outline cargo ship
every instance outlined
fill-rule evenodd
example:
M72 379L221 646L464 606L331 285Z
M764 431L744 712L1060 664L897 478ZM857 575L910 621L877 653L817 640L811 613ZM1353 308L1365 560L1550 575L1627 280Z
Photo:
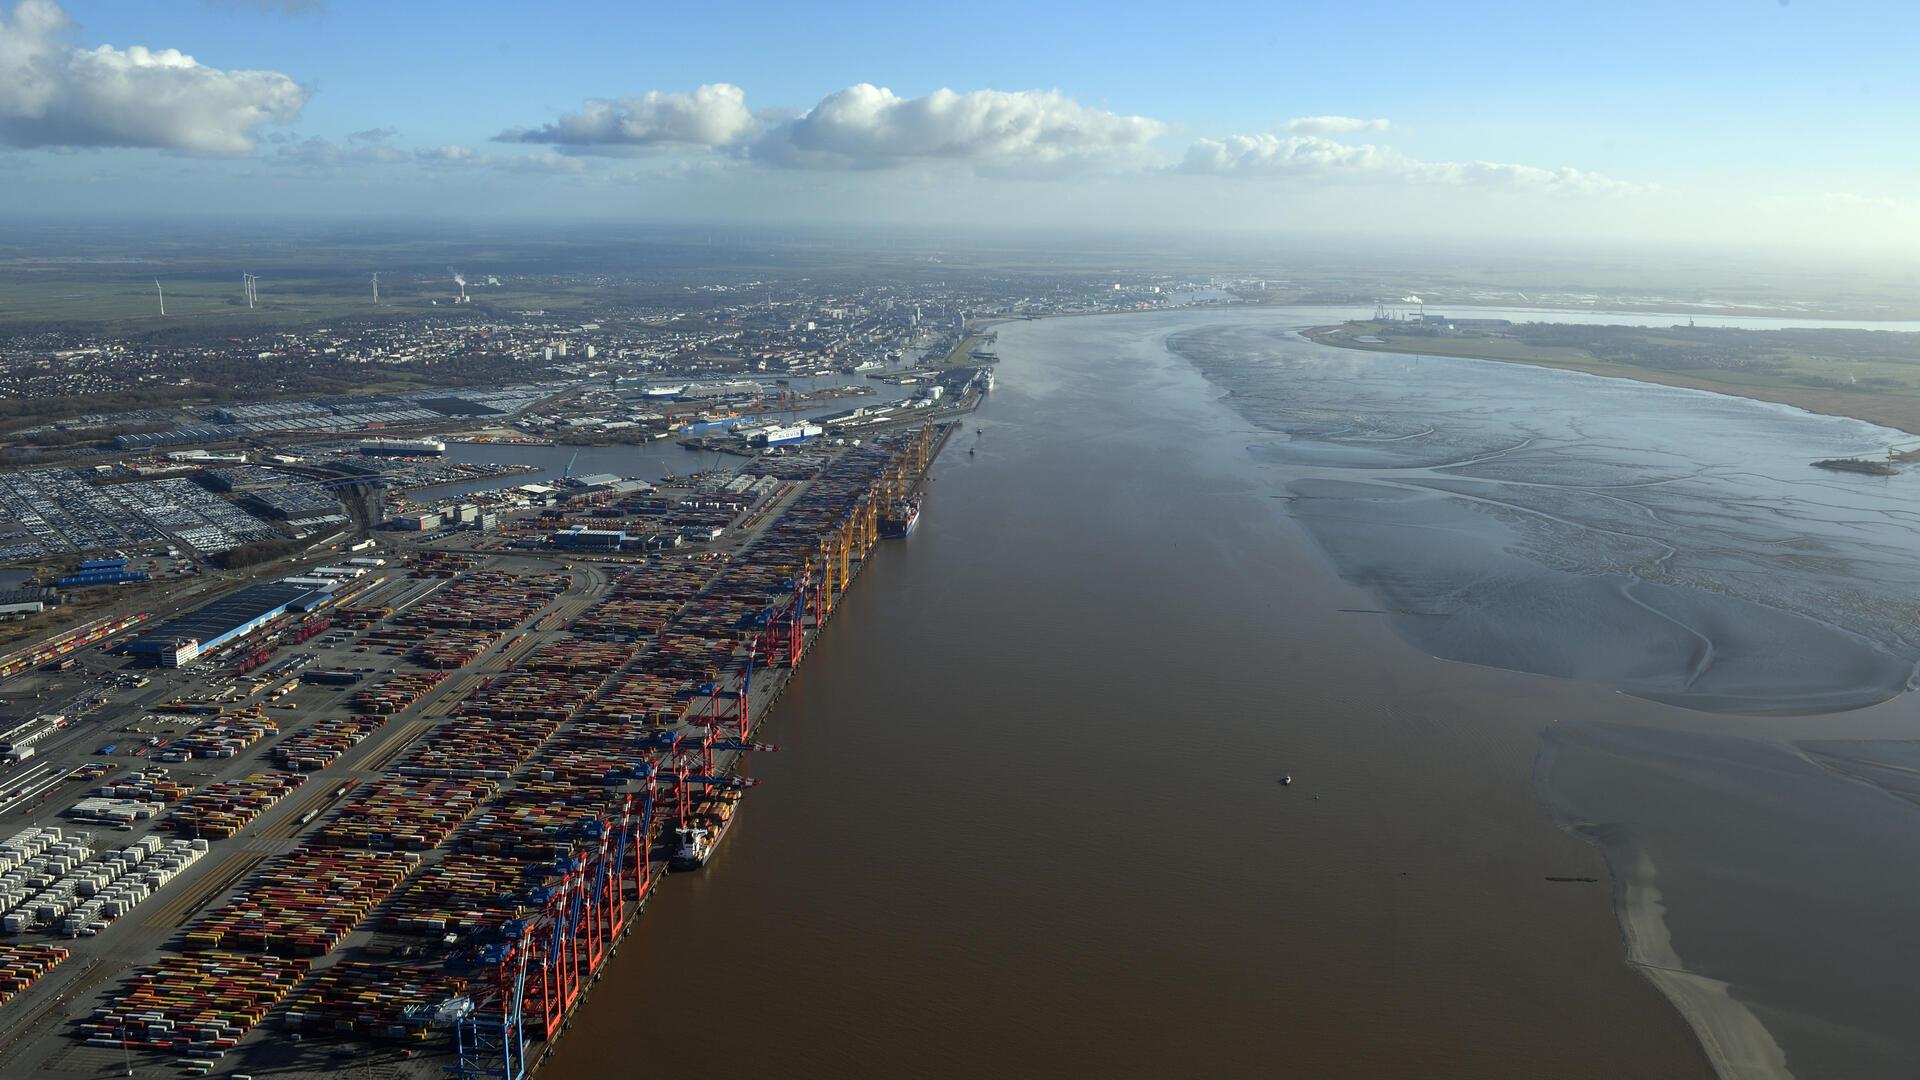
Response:
M740 792L731 790L710 792L696 804L698 808L688 815L688 824L675 830L676 841L668 863L672 871L691 871L704 867L728 832L737 809Z
M916 494L879 519L879 531L881 536L887 538L906 538L917 525L921 511L921 497Z
M415 439L373 438L362 440L358 447L359 453L366 456L442 456L446 450L446 443L439 438L426 437Z

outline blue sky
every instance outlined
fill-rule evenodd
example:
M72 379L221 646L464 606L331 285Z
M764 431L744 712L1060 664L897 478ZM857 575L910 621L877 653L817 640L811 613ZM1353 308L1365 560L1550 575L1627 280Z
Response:
M186 208L299 202L316 213L343 212L371 197L402 211L480 212L503 198L532 213L704 218L995 221L1153 219L1175 226L1439 231L1436 220L1470 230L1567 236L1670 234L1736 242L1758 222L1790 243L1875 246L1920 240L1920 154L1909 135L1920 96L1920 4L1690 0L1686 3L1278 4L832 4L437 3L65 0L48 48L178 48L215 73L277 72L287 83L216 87L224 128L209 135L207 117L134 116L104 129L70 130L116 104L104 91L65 111L8 83L21 23L0 24L0 172L24 209L71 210L79 202L153 191ZM885 88L892 96L843 98L837 126L821 104L860 83ZM1348 129L1288 121L1328 116L1387 123ZM929 99L939 89L1053 97ZM737 98L675 98L718 83L737 88ZM82 64L70 78L89 85L98 64ZM510 144L494 139L511 128L534 133Z

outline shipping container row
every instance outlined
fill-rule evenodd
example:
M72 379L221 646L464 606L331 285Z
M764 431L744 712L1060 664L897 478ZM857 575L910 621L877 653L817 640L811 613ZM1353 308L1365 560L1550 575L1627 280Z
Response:
M70 952L64 947L40 944L0 944L0 1006L4 1006L18 994L31 986L69 956Z
M383 909L383 927L396 932L435 934L471 931L528 915L535 906L529 898L528 864L520 858L456 851L427 867Z
M404 710L430 691L447 677L447 673L440 671L423 672L403 672L392 676L379 685L358 690L352 697L349 707L358 712L380 715L390 715Z
M464 574L434 594L430 602L417 604L394 620L396 625L437 629L479 629L503 631L517 627L571 585L571 576L563 573L525 574L489 570Z
M15 834L0 845L0 930L15 935L33 928L76 935L95 933L140 904L208 850L206 840L166 840L150 835L120 849L95 852L89 832L63 832L59 827L33 827Z
M331 764L360 742L379 729L387 721L385 716L353 714L345 716L335 715L324 716L285 738L273 747L272 754L275 763L283 768L304 772L317 771Z
M435 632L411 648L410 658L423 666L442 669L454 669L466 666L502 640L504 634L497 630L442 629Z
M186 933L185 940L188 949L273 953L277 955L310 957L328 954L417 865L418 855L312 847L300 849L278 859L254 877L229 902L211 912Z
M493 781L475 778L434 778L404 776L390 776L360 788L323 828L314 842L352 848L422 851L438 847L455 828L473 814L498 787Z
M451 718L428 732L419 747L395 770L403 776L505 779L559 727L559 718L499 719L482 715L463 715Z
M423 1040L428 1036L437 1006L465 992L468 980L434 969L397 962L344 960L320 972L291 996L284 1014L288 1025L303 1031L388 1039Z
M260 715L256 708L197 725L187 733L171 741L162 753L156 755L156 760L176 761L235 757L256 743L278 731L277 723Z
M300 773L266 772L252 775L240 780L217 782L198 789L176 804L169 812L169 821L176 831L191 837L221 839L231 837L300 784L305 777Z
M574 676L583 675L603 677L626 666L638 652L638 645L628 641L599 641L575 639L543 645L524 658L517 666L521 671ZM605 605L595 605L594 611L600 611Z
M217 1057L232 1047L280 1001L309 970L309 960L273 955L248 956L215 951L168 956L140 970L110 1001L81 1023L80 1034L90 1045L142 1047L198 1057Z

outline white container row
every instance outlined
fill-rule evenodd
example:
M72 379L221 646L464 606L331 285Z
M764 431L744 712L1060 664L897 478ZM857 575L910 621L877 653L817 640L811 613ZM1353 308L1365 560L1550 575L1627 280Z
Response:
M44 855L71 855L84 848L91 835L86 833L76 833L71 837L65 837L59 827L33 827L21 831L0 842L0 874L10 872Z
M12 909L20 900L36 891L54 886L73 872L76 867L86 862L91 850L81 845L62 843L0 875L0 913Z
M164 804L150 801L102 797L89 797L81 799L63 813L75 818L117 824L129 824L154 817L164 808Z
M75 907L60 914L55 929L70 935L96 933L112 921L125 915L206 853L209 845L204 839L185 840L177 839L160 844L152 854L137 862L123 858L114 864L120 867L119 875ZM8 917L0 917L0 930L9 929L3 920ZM109 856L125 856L124 850Z

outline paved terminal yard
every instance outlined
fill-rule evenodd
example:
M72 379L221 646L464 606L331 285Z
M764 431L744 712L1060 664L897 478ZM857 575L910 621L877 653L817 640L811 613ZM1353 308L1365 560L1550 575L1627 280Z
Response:
M149 666L123 650L87 646L66 671L31 670L0 684L7 729L38 716L66 717L35 741L31 758L0 768L0 870L0 905L26 925L0 936L0 1076L261 1075L442 1076L457 1065L455 1038L484 1047L467 1060L473 1076L534 1068L654 888L662 887L680 823L711 828L750 783L738 768L759 722L888 522L903 513L947 431L926 427L776 465L784 482L710 544L658 553L410 547L316 603L181 669ZM87 799L105 821L76 821L71 812Z

